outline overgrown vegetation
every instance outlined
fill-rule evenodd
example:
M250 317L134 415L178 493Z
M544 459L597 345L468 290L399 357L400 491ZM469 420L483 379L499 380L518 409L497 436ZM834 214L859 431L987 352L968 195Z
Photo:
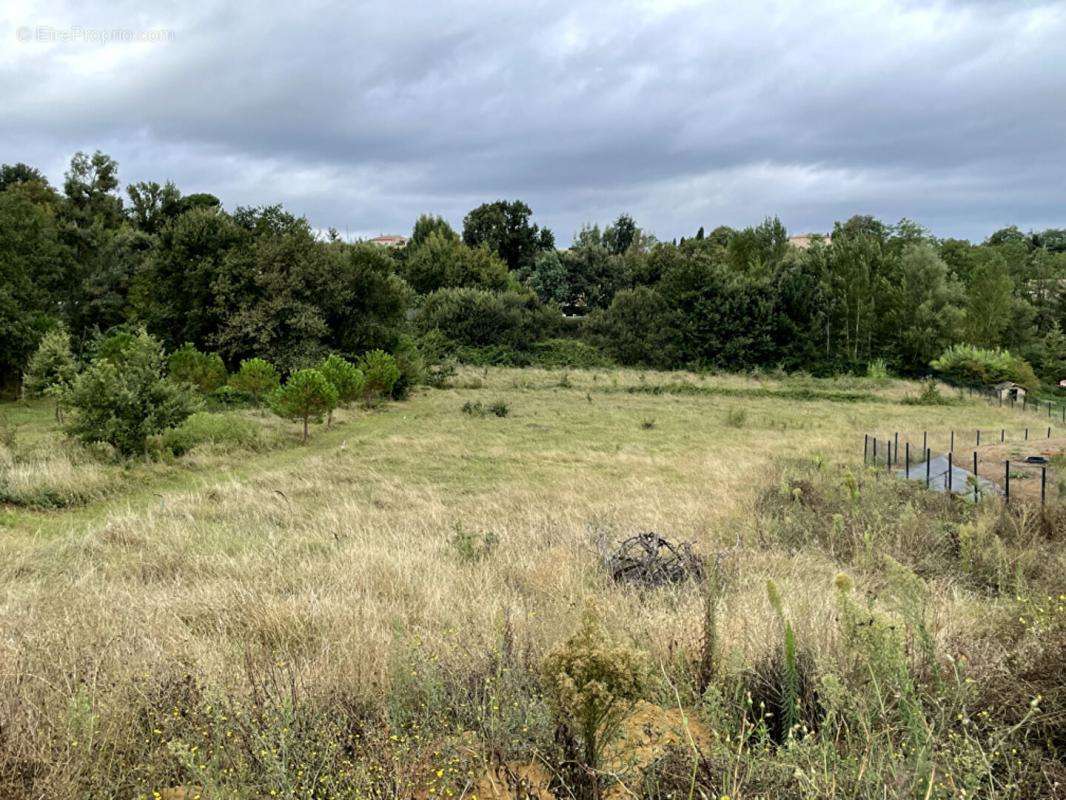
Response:
M608 226L587 225L564 250L523 201L494 201L470 210L459 232L440 216L417 219L408 246L388 249L316 234L309 222L273 205L225 210L212 194L183 195L176 185L145 182L128 185L122 198L116 161L101 152L75 154L60 192L38 171L25 164L3 165L0 208L0 250L7 299L0 310L0 386L16 384L47 331L64 323L77 356L83 359L95 335L138 321L171 352L173 376L210 395L243 360L265 358L284 376L315 365L332 352L352 362L377 349L395 356L401 373L392 386L401 399L427 367L448 359L483 365L589 368L616 364L661 368L801 370L823 376L847 372L886 382L890 375L923 376L943 356L944 378L982 385L1002 378L1055 391L1066 375L1066 238L1059 229L1025 234L1011 226L994 232L981 244L938 237L911 220L889 224L865 215L838 222L828 234L796 247L777 218L740 230L722 226L671 242L659 241L625 213Z

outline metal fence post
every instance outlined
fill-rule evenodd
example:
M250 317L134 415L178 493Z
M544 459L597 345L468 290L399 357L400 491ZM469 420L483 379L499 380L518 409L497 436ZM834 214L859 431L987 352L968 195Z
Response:
M974 499L975 503L979 501L979 486L978 463L978 454L974 450L973 455L974 488Z
M948 475L947 485L948 493L951 494L953 487L953 452L949 451L948 458L948 466L947 477Z
M1027 441L1028 441L1028 434L1029 430L1027 426L1025 429L1024 440Z
M894 436L894 463L898 465L899 461L898 457L899 443L899 434L897 431Z
M931 469L931 450L926 449L925 453L926 461L926 476L925 481L926 489L929 489L930 485Z
M982 430L978 429L976 435L976 443L977 447L980 447L981 441L981 431Z
M950 444L949 451L953 453L954 447L955 438L955 434L953 430L951 430L950 435Z
M1009 459L1005 461L1005 501L1009 504L1010 494L1010 462Z
M906 479L909 480L910 478L910 446L908 441L905 445L905 459Z
M1045 505L1046 491L1046 483L1047 467L1042 465L1041 470L1041 506Z
M869 439L869 434L864 434L864 466L868 461Z

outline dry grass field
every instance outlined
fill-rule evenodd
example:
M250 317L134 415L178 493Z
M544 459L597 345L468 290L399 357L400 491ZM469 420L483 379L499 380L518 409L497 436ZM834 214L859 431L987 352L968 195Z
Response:
M871 432L1022 429L1025 417L975 400L937 407L901 404L920 387L900 381L781 379L624 371L466 370L445 389L421 389L409 400L369 411L348 409L301 447L296 428L254 410L231 412L223 433L177 460L118 464L64 442L46 405L0 405L0 777L0 797L241 798L577 796L645 797L1052 797L1064 791L1064 529L1057 477L1050 507L974 505L925 493L862 465L863 435ZM592 788L567 773L569 736L541 678L543 657L588 614L649 664L642 701L680 713L690 733L603 773ZM597 549L649 529L693 545L710 566L708 580L643 591L611 582ZM515 773L521 764L537 767L522 795L485 776ZM507 416L464 414L463 403L505 401ZM783 735L769 707L798 724Z

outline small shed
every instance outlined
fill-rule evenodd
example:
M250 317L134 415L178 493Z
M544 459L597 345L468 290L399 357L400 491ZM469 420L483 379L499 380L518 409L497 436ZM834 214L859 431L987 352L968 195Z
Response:
M1000 400L1004 402L1017 401L1023 400L1026 395L1026 389L1018 384L1011 382L1003 382L996 385L994 389Z

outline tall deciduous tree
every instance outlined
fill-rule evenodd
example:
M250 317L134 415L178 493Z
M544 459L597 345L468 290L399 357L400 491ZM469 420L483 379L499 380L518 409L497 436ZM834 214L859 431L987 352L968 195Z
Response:
M465 216L463 228L463 242L472 247L484 246L501 257L511 271L531 264L537 252L554 247L554 238L550 230L541 228L530 222L532 211L529 206L519 200L509 201L501 200L479 206Z

